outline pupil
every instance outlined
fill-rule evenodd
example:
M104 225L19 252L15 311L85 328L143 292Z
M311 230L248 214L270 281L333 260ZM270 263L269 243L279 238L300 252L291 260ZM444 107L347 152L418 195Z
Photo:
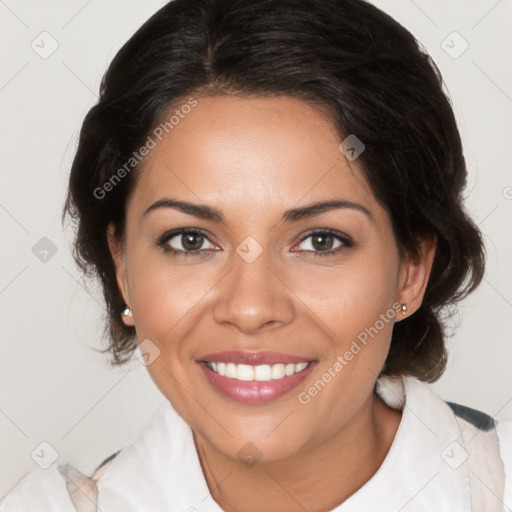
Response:
M193 251L193 250L197 250L201 247L202 243L202 236L204 235L198 234L189 233L184 235L183 234L182 243L182 244L185 249ZM195 239L195 244L194 242Z
M317 235L313 236L312 243L315 249L318 250L327 250L332 249L333 236L329 234L324 235L320 234L321 235ZM319 239L321 243L316 243Z

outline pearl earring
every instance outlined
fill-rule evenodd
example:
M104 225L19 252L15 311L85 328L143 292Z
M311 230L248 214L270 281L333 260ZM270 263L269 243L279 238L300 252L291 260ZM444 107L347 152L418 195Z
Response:
M401 307L401 311L403 315L406 315L407 310L407 306L406 304L402 304Z
M126 318L126 317L131 316L131 309L127 306L126 306L122 313L122 316Z

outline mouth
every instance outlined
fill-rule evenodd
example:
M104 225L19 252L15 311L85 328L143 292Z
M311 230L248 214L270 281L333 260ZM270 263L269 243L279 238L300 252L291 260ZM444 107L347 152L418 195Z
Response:
M230 399L241 403L252 404L262 403L277 399L289 393L301 383L311 372L318 361L298 356L273 352L251 352L229 351L201 357L197 362L211 387L217 392Z
M205 365L214 372L224 377L241 381L254 381L263 382L282 379L286 377L302 371L308 367L311 362L304 362L296 364L292 363L285 364L283 363L271 364L266 364L254 366L246 364L240 364L221 362L205 362Z

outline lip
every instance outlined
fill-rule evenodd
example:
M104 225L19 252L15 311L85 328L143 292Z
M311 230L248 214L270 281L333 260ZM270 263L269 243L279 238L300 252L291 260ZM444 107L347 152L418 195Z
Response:
M245 404L262 404L275 400L288 394L297 387L311 374L318 361L310 361L308 366L304 370L282 378L268 381L242 381L220 375L209 368L202 360L198 365L213 389L230 399L237 402ZM306 362L303 358L300 362Z
M233 350L227 351L213 353L202 356L196 359L197 362L222 362L240 364L258 365L267 364L271 365L281 363L287 364L292 363L296 364L304 362L309 362L313 361L312 359L307 357L271 351L238 351Z

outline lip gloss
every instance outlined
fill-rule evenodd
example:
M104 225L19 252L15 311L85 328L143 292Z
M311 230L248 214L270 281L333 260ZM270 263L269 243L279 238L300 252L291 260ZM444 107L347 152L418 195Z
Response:
M311 372L316 362L311 362L304 370L282 378L265 381L243 381L223 376L210 369L204 362L198 362L207 380L216 391L233 400L241 403L250 404L258 404L263 403L277 399L287 394L299 385Z

